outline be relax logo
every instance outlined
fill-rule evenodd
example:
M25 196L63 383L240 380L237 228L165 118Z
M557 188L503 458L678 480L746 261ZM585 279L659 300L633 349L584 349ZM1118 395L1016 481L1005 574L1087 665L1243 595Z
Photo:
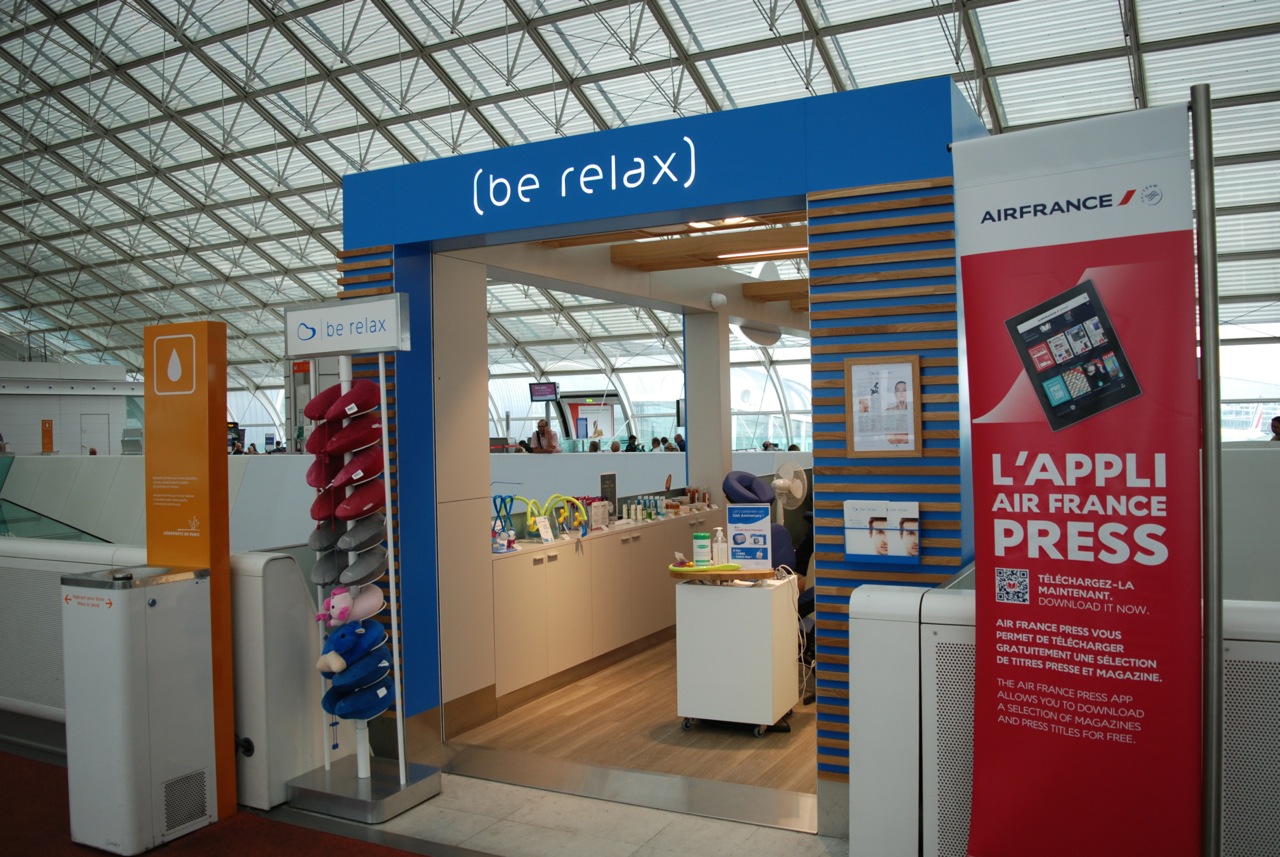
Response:
M534 172L526 172L513 179L480 168L473 176L472 201L474 210L482 216L489 210L512 204L533 203L550 191L563 199L573 196L589 197L597 193L634 190L646 185L653 186L669 182L688 189L696 179L696 145L690 137L682 136L687 152L679 147L664 154L646 153L648 157L632 154L611 154L601 163L570 164L565 166L548 187L544 187L543 177Z
M286 310L286 352L291 357L298 357L385 351L408 350L407 294L397 293L369 299L312 304Z

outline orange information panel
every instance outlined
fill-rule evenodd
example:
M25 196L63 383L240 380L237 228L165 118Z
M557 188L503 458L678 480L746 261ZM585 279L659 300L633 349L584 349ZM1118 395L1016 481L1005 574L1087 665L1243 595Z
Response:
M236 800L227 457L226 448L226 325L213 322L193 322L144 328L146 389L145 404L147 439L145 450L147 545L148 564L156 566L209 569L212 631L215 745L217 764L217 816L222 819L236 812Z
M54 437L53 420L49 419L41 420L41 451L45 454L52 454L54 451Z

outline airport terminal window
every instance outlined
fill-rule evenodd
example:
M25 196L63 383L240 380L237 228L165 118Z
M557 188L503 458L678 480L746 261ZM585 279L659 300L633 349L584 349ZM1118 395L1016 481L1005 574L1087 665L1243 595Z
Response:
M1270 420L1280 414L1280 379L1274 368L1280 365L1280 344L1261 343L1231 344L1228 338L1223 338L1220 353L1221 430L1223 442L1270 440ZM1246 325L1244 318L1229 327L1224 325L1221 332L1226 337L1230 328L1241 337L1257 337L1261 335L1280 335L1280 324Z

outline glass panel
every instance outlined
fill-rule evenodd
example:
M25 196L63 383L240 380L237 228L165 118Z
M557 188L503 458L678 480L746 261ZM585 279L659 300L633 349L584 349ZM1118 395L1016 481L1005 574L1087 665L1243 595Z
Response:
M849 22L872 19L936 5L936 0L810 0L810 5L820 25L827 26Z
M745 0L660 0L660 7L686 49L695 53L768 39L773 36L799 32L805 28L803 19L794 2L764 3Z
M104 543L104 540L69 526L6 500L0 500L0 537L34 538L51 540L98 543Z
M1219 291L1222 296L1243 295L1268 295L1273 296L1280 291L1280 259L1247 259L1245 260L1219 260Z
M1215 202L1219 209L1232 206L1280 201L1280 172L1275 163L1253 163L1218 166L1214 168Z
M775 366L775 371L779 378L788 410L793 417L802 413L810 413L812 409L811 366L807 363L802 364L784 364Z
M708 107L694 81L688 76L683 67L676 67L659 74L640 74L598 82L584 87L583 91L612 126L637 124L708 112Z
M699 70L721 104L729 108L755 105L833 91L833 81L812 43L802 42L741 54L736 54L699 64Z
M1058 56L1078 54L1125 45L1125 39L1119 4L1111 0L1076 0L1070 4L1055 0L1022 0L1018 2L981 8L974 10L986 49L987 60L990 65L1000 66Z
M595 74L643 63L670 59L675 55L654 18L643 3L611 9L593 10L594 14L559 21L540 30L572 78Z
M1229 253L1253 250L1280 250L1280 211L1270 211L1258 213L1229 215L1220 214L1216 220L1217 239L1219 253Z
M344 3L332 8L317 10L288 22L285 26L305 44L329 69L339 69L393 55L407 48L394 27L381 15L376 13L373 4L362 4L358 11L352 8L352 4Z
M1197 84L1210 84L1214 99L1274 91L1280 75L1280 34L1233 41L1228 44L1208 44L1147 54L1143 62L1150 105L1170 104L1189 100L1190 86Z
M829 40L837 54L840 72L847 86L861 88L893 82L956 73L957 67L947 39L943 37L937 19L931 17L921 20L840 34Z
M753 366L735 366L730 369L731 392L730 396L731 410L733 414L754 413L780 410L780 405L775 388L768 376L767 370L761 365Z
M1123 111L1133 109L1134 101L1127 60L1118 58L994 77L993 85L1002 104L1006 123L1011 126L1028 125Z
M1280 5L1253 0L1168 0L1146 0L1137 4L1139 31L1145 41L1156 41L1223 29L1249 26L1280 21Z
M497 104L482 106L481 111L507 142L515 144L585 133L595 130L594 123L582 104L568 88L560 88L545 93L507 100Z
M1280 101L1266 104L1255 104L1224 108L1215 108L1212 115L1213 147L1215 157L1220 157L1251 152L1263 152L1273 150L1280 137Z

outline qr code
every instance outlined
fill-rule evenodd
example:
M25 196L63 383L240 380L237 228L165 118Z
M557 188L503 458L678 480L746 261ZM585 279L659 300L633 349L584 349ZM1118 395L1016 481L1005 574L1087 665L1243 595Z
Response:
M996 602L1020 604L1029 604L1029 569L996 568Z

